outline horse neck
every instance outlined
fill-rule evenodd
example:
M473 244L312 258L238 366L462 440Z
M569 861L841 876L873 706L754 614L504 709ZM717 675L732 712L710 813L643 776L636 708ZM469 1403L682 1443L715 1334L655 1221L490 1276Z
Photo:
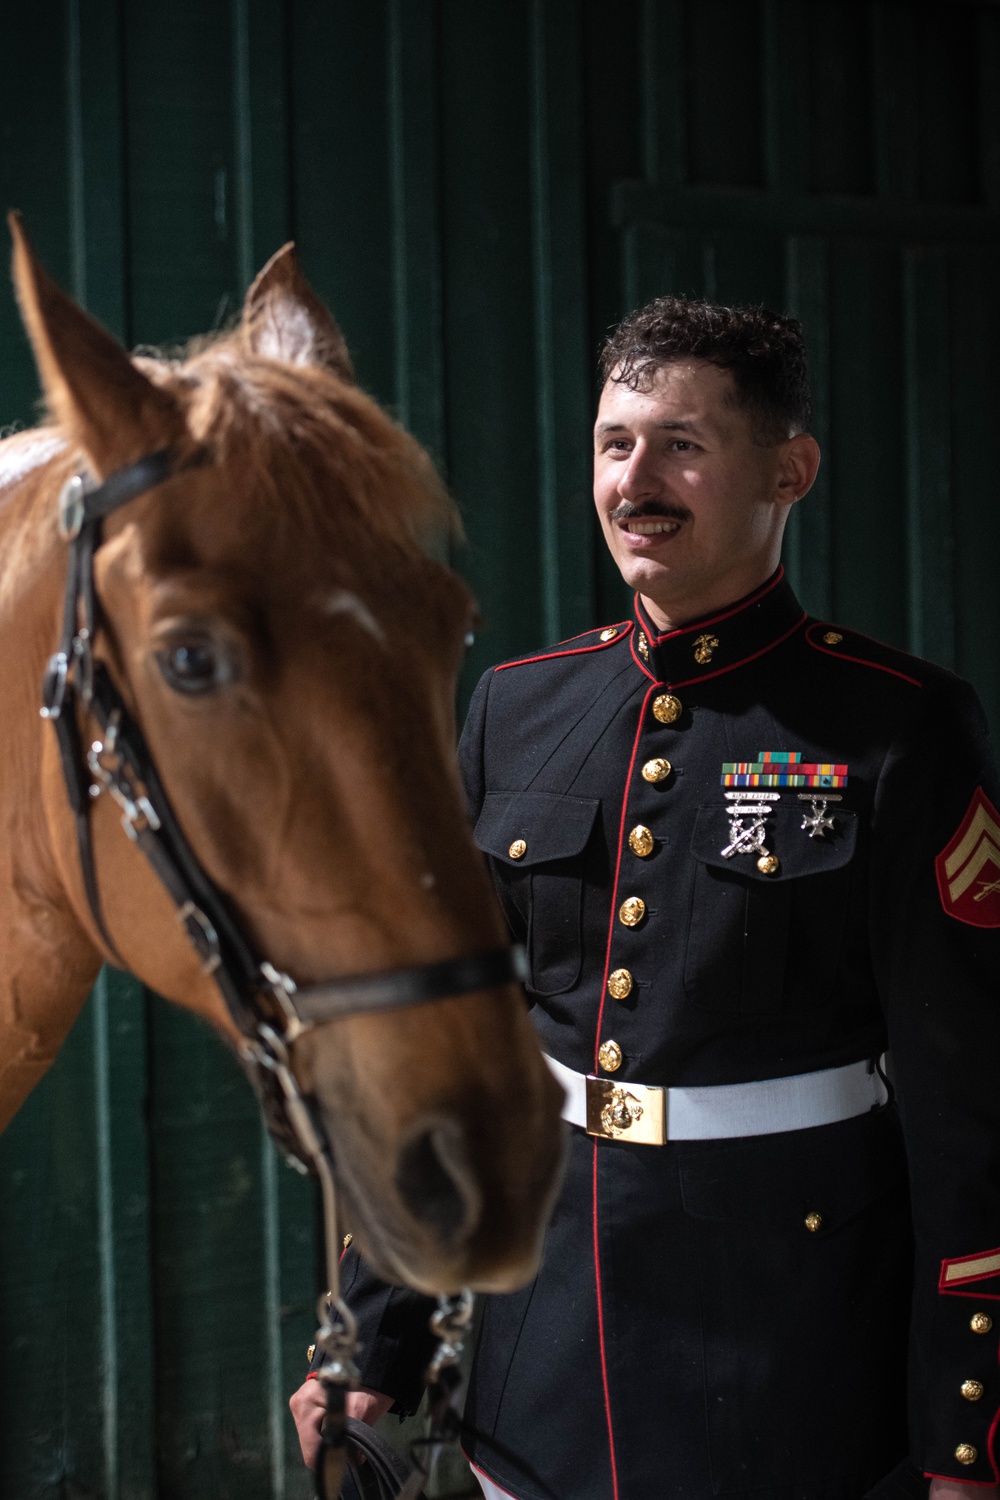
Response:
M0 981L0 1130L47 1068L85 997L100 961L73 913L58 871L44 811L42 791L42 755L46 728L39 719L40 685L45 662L57 644L67 555L55 524L56 496L71 466L66 451L53 432L43 430L0 442L0 675L4 772L0 785L0 803L5 835L0 841L0 950L6 955Z

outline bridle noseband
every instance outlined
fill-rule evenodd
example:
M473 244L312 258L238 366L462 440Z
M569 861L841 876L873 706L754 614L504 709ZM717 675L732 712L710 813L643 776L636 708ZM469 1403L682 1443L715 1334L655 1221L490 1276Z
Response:
M69 548L61 640L44 673L41 714L55 729L68 798L75 819L78 850L87 901L102 941L118 963L125 966L106 924L99 893L90 818L91 802L105 791L119 807L124 831L143 853L174 904L176 916L220 992L242 1038L241 1053L264 1103L278 1104L265 1118L282 1146L318 1175L322 1187L328 1287L320 1303L318 1345L325 1355L319 1377L325 1382L334 1426L338 1420L333 1391L356 1383L356 1323L339 1294L339 1242L331 1149L314 1106L300 1091L289 1062L293 1043L313 1026L352 1015L404 1008L524 979L524 950L512 947L421 965L297 986L292 979L255 953L224 898L201 867L171 807L144 736L106 668L92 652L99 616L93 565L105 517L179 472L175 454L165 449L142 458L95 484L79 472L65 486L59 500L59 529ZM96 719L102 735L84 751L77 708ZM450 1299L444 1299L440 1317L459 1316ZM339 1430L333 1441L343 1441L342 1400ZM288 1127L275 1129L276 1118Z

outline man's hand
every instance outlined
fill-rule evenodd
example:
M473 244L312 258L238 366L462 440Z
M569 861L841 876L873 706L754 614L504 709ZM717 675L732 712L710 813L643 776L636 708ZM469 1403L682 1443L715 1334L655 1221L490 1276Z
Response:
M935 1478L931 1480L929 1490L929 1500L991 1500L1000 1495L1000 1486L976 1484L967 1484L952 1480Z
M326 1410L325 1394L321 1381L309 1378L290 1398L289 1405L294 1419L304 1461L308 1468L314 1468L321 1441L321 1429ZM346 1414L372 1426L387 1412L393 1403L393 1398L363 1387L346 1395Z

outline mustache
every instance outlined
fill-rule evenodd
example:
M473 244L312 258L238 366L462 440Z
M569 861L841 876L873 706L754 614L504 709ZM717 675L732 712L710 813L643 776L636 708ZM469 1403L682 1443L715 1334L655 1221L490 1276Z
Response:
M681 522L691 519L691 512L687 507L666 501L650 500L636 504L625 500L610 513L610 522L621 522L635 519L656 517Z

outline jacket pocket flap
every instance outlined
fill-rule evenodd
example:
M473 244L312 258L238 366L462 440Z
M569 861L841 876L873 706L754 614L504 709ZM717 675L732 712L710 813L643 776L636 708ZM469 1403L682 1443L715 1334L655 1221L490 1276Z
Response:
M749 849L745 853L738 850L727 856L722 853L734 842L728 806L721 803L699 806L690 851L701 862L721 870L769 884L835 870L849 863L854 854L857 836L857 815L838 804L828 804L826 815L834 823L815 837L802 824L813 812L810 802L773 803L764 821L763 844L779 861L778 869L769 875L758 869L759 852ZM742 827L749 832L754 822L754 815L743 815ZM752 795L748 792L747 801L752 803Z
M590 838L600 800L543 792L488 793L473 835L478 848L509 866L527 867L580 855ZM522 843L525 849L515 857L510 852L512 847L519 848Z
M835 1231L889 1191L902 1189L906 1180L905 1158L895 1108L887 1107L831 1126L720 1143L681 1162L682 1201L686 1212L694 1218L820 1238Z

